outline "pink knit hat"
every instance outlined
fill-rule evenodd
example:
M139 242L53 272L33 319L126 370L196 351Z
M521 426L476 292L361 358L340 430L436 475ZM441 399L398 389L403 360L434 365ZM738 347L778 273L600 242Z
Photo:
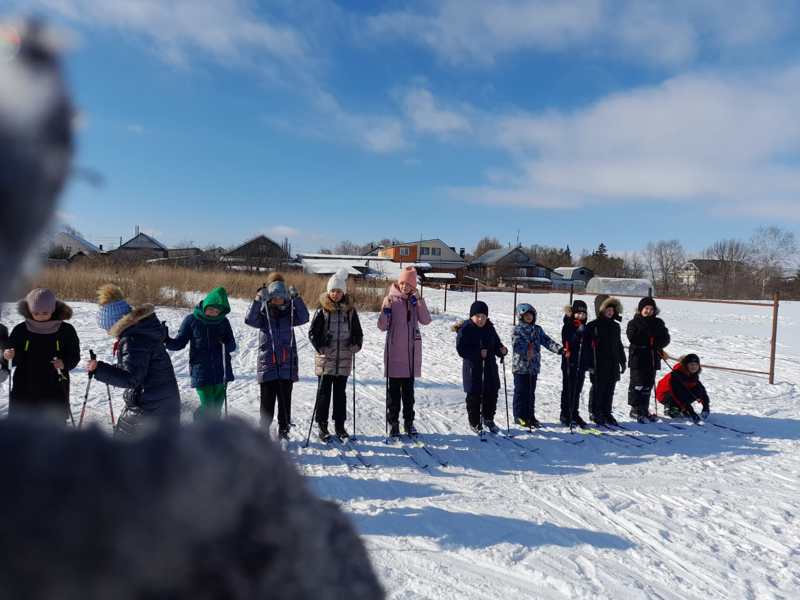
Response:
M44 288L37 288L30 291L26 298L27 305L31 313L46 313L44 312L54 313L56 306L56 296L51 290Z
M409 284L413 289L417 290L417 273L415 268L408 266L402 270L398 279L398 284L405 283Z

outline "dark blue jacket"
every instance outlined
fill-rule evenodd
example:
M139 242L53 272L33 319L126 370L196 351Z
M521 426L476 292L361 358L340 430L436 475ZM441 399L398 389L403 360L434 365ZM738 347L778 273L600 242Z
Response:
M207 322L197 318L193 313L184 318L176 338L167 337L165 341L166 348L171 351L182 350L188 343L190 347L189 361L192 387L196 388L221 384L234 381L230 354L236 350L236 344L229 320L226 317L215 323Z
M462 375L464 392L471 395L496 395L500 387L500 381L496 357L500 357L501 341L491 321L487 321L486 325L481 329L470 320L466 320L459 328L456 343L457 351L463 360ZM487 349L487 356L485 360L481 358L481 349Z
M569 372L571 376L575 376L578 372L585 373L594 367L593 352L591 329L585 323L578 326L572 316L566 315L564 319L564 324L562 328L562 343L564 350L562 357L562 371Z
M174 371L169 355L164 346L166 334L164 328L158 320L152 306L146 305L136 309L125 317L111 329L110 334L118 337L117 358L116 366L99 361L95 376L98 381L125 389L124 396L128 410L135 414L163 417L180 417L180 396Z
M309 313L302 299L298 297L292 301L294 311L292 314L289 301L281 308L271 305L265 305L259 300L254 301L245 319L246 324L260 330L259 339L259 350L257 368L257 382L262 383L280 379L285 380L298 381L298 359L296 343L292 328L309 322Z

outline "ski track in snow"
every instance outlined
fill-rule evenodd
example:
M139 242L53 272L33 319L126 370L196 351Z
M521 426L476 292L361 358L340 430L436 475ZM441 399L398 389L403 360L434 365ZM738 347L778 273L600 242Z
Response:
M502 440L482 442L468 432L461 382L461 362L455 351L451 323L467 314L472 294L450 292L448 314L435 314L433 324L423 328L423 377L416 382L417 422L423 442L449 465L445 468L419 448L404 447L429 465L422 470L398 445L384 444L383 334L376 329L376 314L362 314L366 347L357 357L357 448L373 467L366 469L354 460L344 460L339 451L312 438L308 448L303 448L317 384L306 326L297 329L301 380L295 387L292 415L297 426L287 454L317 493L340 503L362 534L390 598L549 598L635 599L796 598L800 587L800 422L797 404L800 399L800 303L781 304L776 386L769 386L765 378L706 370L702 378L712 397L712 421L755 433L749 436L707 425L703 427L630 424L626 414L627 373L616 390L616 415L631 431L579 436L556 426L561 380L558 357L545 351L537 392L537 417L551 426L539 432L517 431L516 440L530 452ZM673 336L671 355L695 351L709 364L767 370L771 313L769 309L663 300L659 306ZM254 374L258 332L242 324L248 302L234 299L231 318L239 348L232 361L237 379L229 388L230 414L257 425L260 404ZM72 303L84 354L94 347L101 360L110 360L111 341L96 325L94 304ZM544 330L558 340L565 295L519 295L537 307ZM482 293L504 344L510 345L513 309L511 293ZM188 350L172 354L183 398L184 418L188 423L198 400L189 384ZM85 421L110 429L106 392L94 382ZM72 409L79 414L87 379L82 365L73 372ZM162 308L157 311L175 333L187 311ZM2 305L2 321L9 326L19 322L12 305ZM442 308L442 294L425 290L430 309ZM505 426L505 399L501 388L496 422ZM626 321L634 311L637 299L625 298ZM0 412L7 412L7 390L0 393ZM117 416L123 407L119 391L113 391ZM509 403L513 394L513 378L508 363ZM351 382L348 388L348 416L352 408ZM586 391L580 405L585 416Z

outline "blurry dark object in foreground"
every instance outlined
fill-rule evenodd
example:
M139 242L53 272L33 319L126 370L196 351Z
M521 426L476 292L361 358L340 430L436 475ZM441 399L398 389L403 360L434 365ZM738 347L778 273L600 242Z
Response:
M380 599L384 597L363 545L344 514L336 506L315 497L278 447L244 423L211 423L184 428L164 428L135 441L115 441L96 429L75 432L47 423L7 420L0 422L0 471L3 483L0 499L0 599L129 600L164 598L180 600L280 598L286 600ZM56 52L42 27L34 24L22 27L20 51L9 61L0 61L0 300L7 296L53 215L57 198L68 176L73 149L71 105L62 80Z
M0 62L0 298L7 300L16 277L20 275L28 254L52 218L57 199L69 174L73 151L72 124L73 111L64 83L53 39L39 23L33 22L19 28L21 44L16 55Z

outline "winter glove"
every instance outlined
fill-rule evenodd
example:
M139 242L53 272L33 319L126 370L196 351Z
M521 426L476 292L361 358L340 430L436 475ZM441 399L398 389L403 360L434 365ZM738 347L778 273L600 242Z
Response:
M416 306L418 302L418 300L416 296L415 295L411 295L409 299L411 306Z
M557 355L561 356L565 354L565 350L564 347L559 347L558 352L557 350Z
M508 350L505 346L501 345L500 350L500 355L504 357L505 356L507 355L508 351Z
M383 313L387 318L392 316L392 311L391 307L384 307L383 309Z
M266 287L262 287L262 288L257 289L256 300L261 302L265 302L269 300L269 295L267 290Z
M288 290L288 294L290 299L294 299L300 296L299 292L296 287L292 286L290 286Z

